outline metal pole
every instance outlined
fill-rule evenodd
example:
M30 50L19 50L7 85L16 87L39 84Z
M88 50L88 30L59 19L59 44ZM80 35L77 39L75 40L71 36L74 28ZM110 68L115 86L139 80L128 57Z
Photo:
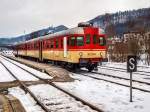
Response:
M132 72L130 72L130 102L132 102Z

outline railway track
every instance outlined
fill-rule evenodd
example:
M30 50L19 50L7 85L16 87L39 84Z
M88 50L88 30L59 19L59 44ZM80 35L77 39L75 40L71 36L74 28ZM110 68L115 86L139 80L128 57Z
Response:
M123 86L127 87L131 87L129 85L129 79L119 77L106 74L99 73L95 72L88 73L87 71L81 70L85 72L84 73L80 73L77 75L80 75L92 78L97 80L101 80L112 83ZM131 88L138 90L150 93L150 86L149 83L145 82L147 83L144 82L133 80L133 87ZM143 86L147 86L149 89L148 91L148 89L144 89L141 87L140 89L140 87L143 83ZM120 83L124 81L123 80L126 81L128 81L128 83ZM95 74L98 74L99 76L95 76ZM104 76L102 77L98 77L100 76ZM118 80L123 79L120 81ZM136 86L139 85L139 87Z
M12 60L5 57L1 57L4 59L16 66L30 74L35 77L39 79L40 80L44 81L45 83L50 85L66 94L78 101L83 102L81 103L91 108L92 109L94 110L92 111L103 112L101 109L95 106L87 101L86 101L83 99L75 95L70 92L69 92L53 83L53 82L50 81L52 80L46 80L38 76L26 69L20 66L13 62L12 63L13 59L12 61L9 60ZM32 94L32 92L28 89L26 89L26 85L22 83L19 79L16 78L18 77L13 77L22 85L23 89L24 87L26 92L27 91L29 90L31 94L31 96L35 94ZM39 104L43 109L44 110L47 112L51 112L43 105L45 104L42 104L39 100ZM14 76L15 76L7 67L1 62L3 66L5 66L5 67L10 73L11 74ZM34 99L34 96L33 97Z
M38 100L38 98L28 89L27 85L26 85L21 81L20 80L20 79L16 77L12 71L8 69L8 68L4 63L0 61L0 62L5 68L16 80L17 81L19 82L21 86L24 91L29 93L37 103L45 112L50 112L48 108L46 106L45 107L43 103L40 102L42 101Z
M128 78L117 76L107 74L96 72L90 72L92 73L105 76L116 78L126 80L130 81L129 80L131 79ZM150 85L150 83L148 82L141 81L132 79L133 82L137 82L138 83Z
M127 70L123 68L110 67L106 66L100 66L97 68L103 68L104 69L118 71L123 72L127 72ZM150 75L150 72L144 71L137 70L139 71L135 72L135 73L140 75L150 76L149 73Z

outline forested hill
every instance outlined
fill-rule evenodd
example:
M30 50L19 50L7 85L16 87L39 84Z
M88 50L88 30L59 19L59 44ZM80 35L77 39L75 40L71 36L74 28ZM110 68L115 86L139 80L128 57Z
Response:
M141 9L135 10L121 12L113 13L107 13L103 15L100 15L89 21L89 22L93 23L94 26L97 26L105 29L106 33L110 36L117 35L121 35L125 32L134 31L143 31L150 30L150 8L145 8Z

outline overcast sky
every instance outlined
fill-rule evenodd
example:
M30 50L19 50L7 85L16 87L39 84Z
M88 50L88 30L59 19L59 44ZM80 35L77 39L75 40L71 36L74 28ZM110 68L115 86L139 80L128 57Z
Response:
M76 26L79 22L83 21L87 21L99 15L106 13L108 13L120 11L129 10L141 8L145 8L150 7L150 0L0 0L0 37L7 37L18 36L24 34L24 30L26 34L31 32L34 31L45 28L52 25L55 26L63 24L64 25L70 28Z

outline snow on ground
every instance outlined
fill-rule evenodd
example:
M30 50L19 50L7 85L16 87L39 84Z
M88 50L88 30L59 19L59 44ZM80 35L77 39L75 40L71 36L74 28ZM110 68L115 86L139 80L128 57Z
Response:
M70 91L84 99L88 101L102 109L106 112L149 112L150 110L150 105L149 107L150 101L150 93L148 93L136 90L133 90L133 103L129 102L129 88L122 86L103 81L100 81L80 75L75 74L71 77L78 79L73 82L66 82L68 83L57 82L56 84ZM71 110L72 112L79 111L77 107L83 108L80 102L74 104L74 99L68 97L64 95L60 92L56 91L56 89L48 85L36 85L28 87L39 97L39 99L49 105L50 104L56 104L52 109L54 109L59 108L57 104L58 104L63 103L62 108L68 105L72 107ZM17 88L10 88L9 90L10 94L12 94L21 100L27 111L28 112L42 112L42 110L37 106L33 100L29 95L24 93L20 88L16 87ZM121 68L126 68L126 63L107 63L106 66L109 66ZM15 74L22 74L19 76L23 78L28 77L27 79L32 79L32 77L24 75L24 72L18 69L17 67L13 66L13 71L17 72L19 72ZM117 72L106 70L105 69L104 73L108 72L110 75L114 74L123 77L127 75L122 72ZM44 78L48 77L43 75L45 74L35 70L34 70L21 64L19 64L19 65L28 69L29 70L33 71L34 73L39 72L38 74L42 75L42 73ZM4 70L2 65L0 65L0 70L7 75L8 73ZM89 109L84 107L83 112L90 111ZM5 62L8 66L12 66L11 64L5 61ZM142 70L146 70L148 68L141 68L141 67L138 69ZM7 76L8 80L14 80L9 76ZM144 78L139 76L139 80L144 80ZM0 79L0 81L5 81L5 79ZM133 78L135 78L134 75ZM0 74L1 76L1 71ZM68 98L69 100L66 99Z
M104 62L106 63L102 63L102 65L110 67L114 67L119 68L127 69L127 63L126 62L122 63L112 62ZM137 67L137 71L149 71L150 73L150 66L144 65L140 66L139 64Z
M85 106L80 102L77 101L73 98L64 93L49 85L40 84L42 85L31 86L29 87L32 92L37 96L39 97L42 102L47 103L45 104L49 106L47 107L53 112L57 112L55 111L62 112L96 112L92 110L89 107Z
M12 71L13 74L18 78L23 81L35 81L39 80L30 74L21 69L16 66L5 60L0 57L0 60L7 66L10 71Z
M29 86L29 88L36 96L41 102L45 104L48 109L50 109L51 112L95 112L88 107L83 105L82 103L75 100L71 97L67 95L53 87L49 85L45 84L39 84L41 85L37 85ZM37 112L41 112L39 108L35 107L36 106L31 97L28 96L30 95L25 95L23 91L18 88L10 88L9 90L9 94L11 94L17 97L23 104L26 108L27 112ZM33 109L32 107L33 105ZM38 109L37 111L36 110L37 109Z
M94 73L90 74L92 73L83 73L89 76L96 77L97 78L104 79L115 82L126 85L130 86L128 85L130 85L129 80L127 80L116 78L106 76L97 74L92 74ZM131 83L133 84L133 87L135 87L148 90L150 91L150 86L146 84L135 82ZM117 72L114 72L111 74L108 72L103 72L107 74L114 75L116 76L115 73L117 74ZM134 77L133 79L135 79ZM107 71L107 70L106 69L106 71ZM102 73L102 72L101 71L101 73ZM129 74L128 73L128 75L129 75Z
M125 78L130 79L130 73L129 73L125 71L124 72L120 71L116 71L112 69L113 70L104 69L107 67L102 67L98 68L98 73L102 73L115 76L121 77ZM137 74L135 73L137 72L133 73L133 79L136 80L146 82L150 82L150 74L144 75ZM144 74L146 74L145 72Z
M9 93L10 94L11 94L20 100L20 101L27 112L45 112L41 109L42 108L38 106L34 100L28 93L26 94L23 90L18 87L13 87L15 88L10 88L8 89Z
M27 66L23 64L17 62L10 59L8 60L16 64L25 69L29 71L35 75L44 79L51 79L53 78L45 73L43 73L37 70ZM4 56L4 58L5 58L5 57ZM7 57L7 59L8 59L8 58Z
M60 86L61 86L66 89L83 98L91 102L101 108L106 112L150 112L150 105L149 107L150 101L150 93L142 92L137 90L133 90L133 101L131 104L129 101L129 88L110 83L103 81L99 81L94 79L79 75L73 75L73 77L77 79L75 82L61 83L55 83Z
M14 56L13 51L14 50L2 50L4 51L0 52L0 54L10 56Z
M1 63L0 64L0 82L5 82L14 81L15 80L9 73Z

